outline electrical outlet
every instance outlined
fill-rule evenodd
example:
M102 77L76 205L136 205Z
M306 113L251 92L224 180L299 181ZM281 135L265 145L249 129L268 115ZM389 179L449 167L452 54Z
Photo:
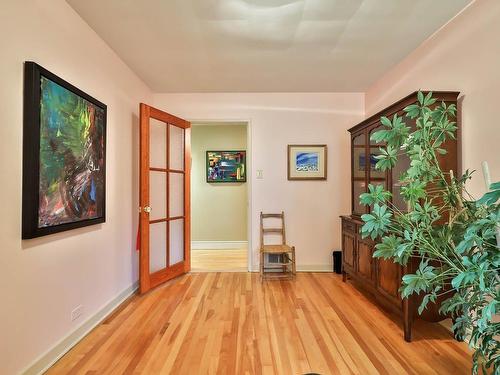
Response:
M84 306L80 305L75 308L75 309L71 311L71 321L74 321L81 317L81 316L83 313L83 307Z
M257 174L256 178L259 179L263 179L263 170L256 170Z

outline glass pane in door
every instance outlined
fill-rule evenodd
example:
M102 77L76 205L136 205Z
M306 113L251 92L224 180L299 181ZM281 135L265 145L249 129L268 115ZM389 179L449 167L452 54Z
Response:
M177 127L178 126L169 125L169 169L180 170L184 170L184 129Z
M184 174L180 173L169 173L169 216L170 218L184 215Z
M169 222L170 226L169 237L170 235L169 244L169 254L170 266L180 262L184 260L184 219L176 219Z
M167 125L162 122L152 118L150 118L150 135L149 139L150 143L150 167L157 168L167 168L166 164L167 150Z
M164 219L167 215L166 208L167 197L166 190L166 172L150 171L150 202L151 212L149 216L150 220Z
M166 257L167 253L166 247L167 241L167 222L160 222L158 223L150 224L149 228L150 236L149 253L150 269L150 273L158 271L167 267L167 261Z

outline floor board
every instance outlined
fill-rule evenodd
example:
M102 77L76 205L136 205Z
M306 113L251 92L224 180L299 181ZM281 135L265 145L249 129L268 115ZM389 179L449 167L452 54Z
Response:
M216 250L218 249L202 250L198 249L191 251L191 268L193 272L213 272L217 271L230 272L246 272L248 268L247 263L247 249L232 249Z
M259 281L259 275L254 273L192 273L171 281L143 296L133 296L126 306L108 318L54 365L47 374L302 374L310 372L321 374L428 374L469 374L470 354L465 344L454 341L448 331L440 325L416 321L413 343L406 343L403 339L399 320L382 311L349 283L343 283L338 275L330 274L299 273L294 281Z

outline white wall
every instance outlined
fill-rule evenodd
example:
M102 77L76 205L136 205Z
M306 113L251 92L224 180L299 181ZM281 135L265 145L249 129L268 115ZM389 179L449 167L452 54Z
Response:
M246 123L224 125L220 124L200 125L193 124L191 134L192 167L191 172L191 233L192 241L211 241L215 242L226 241L247 241L247 183L206 183L206 151L213 150L247 150L247 128Z
M370 87L366 93L366 115L372 114L407 94L419 89L430 90L456 90L461 92L462 130L462 169L477 170L476 176L469 185L470 191L478 197L484 193L484 183L481 171L481 161L488 161L493 181L500 181L500 119L498 115L500 96L500 0L482 0L476 1Z
M149 90L63 0L39 0L5 1L0 2L1 57L0 62L0 137L2 141L0 171L2 206L0 221L0 257L1 261L0 284L0 373L6 375L17 374L121 292L132 285L138 278L137 258L134 247L137 219L138 191L138 103L149 99ZM105 224L70 231L33 240L21 241L22 130L23 64L24 60L33 60L108 105L107 154L107 220ZM75 322L70 322L70 311L79 304L84 305L83 316Z
M248 120L250 128L248 147L250 151L250 169L247 178L251 180L251 195L253 268L257 269L258 261L257 253L259 238L259 211L278 212L285 210L288 242L297 248L298 269L327 269L331 263L331 249L340 247L340 226L339 215L350 213L350 160L348 128L363 119L364 97L362 93L272 93L252 94L224 93L219 94L154 94L154 105L162 109L192 121L197 120ZM287 145L296 143L328 144L328 181L287 181ZM255 170L263 170L263 180L257 179Z

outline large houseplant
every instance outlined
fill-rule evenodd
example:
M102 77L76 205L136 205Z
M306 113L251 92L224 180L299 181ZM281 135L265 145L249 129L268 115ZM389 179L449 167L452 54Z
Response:
M472 370L475 375L481 368L484 373L500 374L500 322L494 318L500 311L500 223L500 181L489 185L489 191L477 201L466 191L466 183L473 173L467 171L461 176L454 176L452 171L441 170L438 155L446 153L443 144L448 138L454 138L457 127L455 122L456 106L436 102L431 93L425 95L419 91L417 103L407 107L402 117L396 115L391 119L381 117L382 129L372 135L372 140L385 143L385 147L381 147L376 166L380 171L392 168L400 157L409 158L409 168L400 176L401 194L407 205L407 210L400 210L392 204L391 194L381 186L369 185L369 191L360 196L361 203L372 206L371 213L361 216L364 223L361 232L363 237L380 238L373 256L392 260L403 265L411 262L418 265L411 274L407 274L402 278L401 295L405 298L418 293L422 299L418 312L422 313L426 306L440 298L446 297L440 308L441 313L453 315L455 335L466 339L474 352ZM414 122L413 126L406 125L408 120Z

